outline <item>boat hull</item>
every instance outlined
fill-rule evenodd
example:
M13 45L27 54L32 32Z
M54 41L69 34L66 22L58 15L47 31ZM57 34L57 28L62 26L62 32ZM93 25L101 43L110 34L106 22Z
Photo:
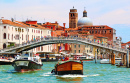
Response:
M0 65L11 65L13 63L11 62L0 61Z
M83 75L83 64L78 62L70 61L68 62L66 62L62 64L56 66L55 69L55 74L59 75L72 74L79 74Z
M41 68L43 65L41 64L37 64L36 62L29 60L15 60L12 65L14 67L15 71L22 72L33 71L37 70L41 70Z

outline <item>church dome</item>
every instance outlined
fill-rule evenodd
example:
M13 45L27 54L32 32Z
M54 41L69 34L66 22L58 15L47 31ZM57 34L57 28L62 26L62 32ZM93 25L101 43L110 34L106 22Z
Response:
M79 19L77 25L79 26L83 26L87 25L88 26L92 26L93 24L90 18L86 17L83 17Z

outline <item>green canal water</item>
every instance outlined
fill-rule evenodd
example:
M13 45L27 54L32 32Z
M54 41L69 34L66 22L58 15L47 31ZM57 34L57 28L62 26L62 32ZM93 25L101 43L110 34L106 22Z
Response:
M0 83L31 83L69 83L67 82L72 83L103 83L130 83L130 68L121 68L114 66L110 64L100 64L99 61L96 65L93 61L86 62L88 61L82 63L84 64L83 68L84 67L83 73L84 71L84 75L63 75L59 76L57 75L51 74L51 70L55 67L53 66L58 62L43 62L43 66L41 71L36 71L32 72L22 73L15 72L13 67L10 65L0 65Z

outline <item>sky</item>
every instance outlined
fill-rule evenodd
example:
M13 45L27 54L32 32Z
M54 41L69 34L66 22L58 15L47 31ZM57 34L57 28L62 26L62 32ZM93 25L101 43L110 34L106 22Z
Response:
M69 27L69 12L73 7L73 5L76 10L77 8L78 15L78 19L80 19L83 15L84 7L86 10L88 15L87 15L92 21L94 26L95 25L107 25L115 29L116 29L116 33L117 37L122 37L122 42L125 42L123 43L130 41L130 0L0 0L0 18L3 17L5 18L3 19L9 19L13 18L18 21L25 21L28 19L32 20L36 20L40 23L49 22L53 22L57 21L62 27L64 22L65 24L66 22L66 27Z

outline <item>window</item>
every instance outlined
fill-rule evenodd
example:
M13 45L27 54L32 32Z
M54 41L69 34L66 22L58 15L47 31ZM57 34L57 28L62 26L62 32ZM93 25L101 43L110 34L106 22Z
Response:
M29 39L29 34L28 36L28 41Z
M80 44L79 47L80 49Z
M73 13L73 18L75 16Z
M12 26L12 30L13 32L13 28Z
M92 35L94 32L95 31L92 31Z
M91 30L90 33L91 35Z
M10 39L10 34L8 34L8 39Z
M105 29L105 33L106 35L106 31Z
M6 33L3 34L3 39L6 39Z
M22 35L22 41L23 39L23 33Z
M24 32L24 29L22 29L22 32Z
M12 35L12 41L13 39L13 33Z
M42 30L41 33L42 35Z
M4 29L6 29L6 26L4 26Z
M35 34L35 29L34 32Z
M95 34L97 34L97 31L95 31Z
M74 48L76 48L76 45L74 45Z
M72 18L72 13L71 16Z
M33 34L33 30L32 28L32 32Z
M88 54L88 49L87 52Z
M17 31L17 28L15 28L15 31Z
M74 53L76 53L76 50L74 50Z
M28 31L29 33L29 28Z
M41 51L43 51L43 45L41 48Z
M111 29L110 32L111 34Z
M27 39L27 34L26 36L26 41Z
M79 52L80 54L80 49Z

